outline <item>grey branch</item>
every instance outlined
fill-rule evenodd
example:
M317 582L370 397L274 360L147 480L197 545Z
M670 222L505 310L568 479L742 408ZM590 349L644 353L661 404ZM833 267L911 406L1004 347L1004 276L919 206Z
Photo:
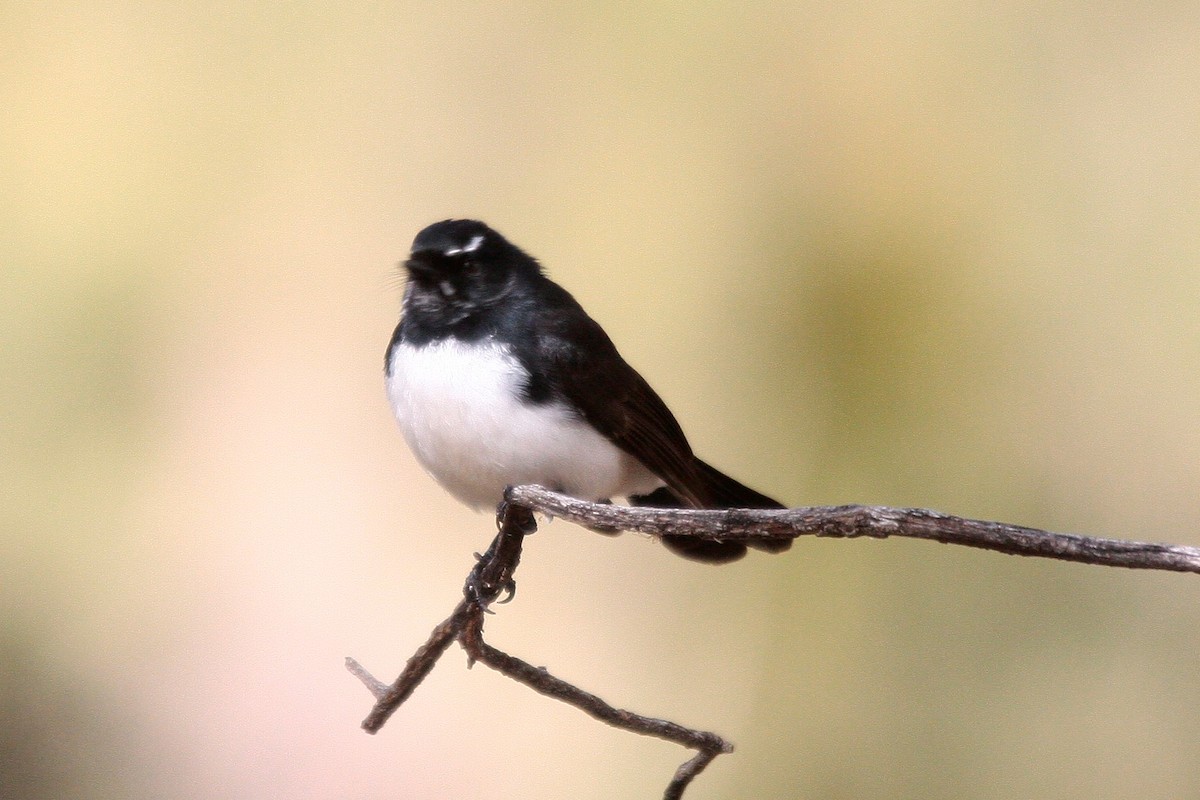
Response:
M510 502L582 525L609 527L655 535L670 534L726 539L769 536L789 539L807 535L842 538L869 537L874 538L909 537L992 550L1008 554L1051 558L1104 566L1200 573L1200 548L1056 533L1022 526L962 518L928 510L859 505L763 510L708 510L640 508L584 502L537 486L518 486L509 490Z
M469 663L480 662L548 696L570 704L615 727L667 740L698 751L679 767L664 794L664 800L679 800L687 786L719 754L731 752L733 746L717 735L613 707L600 698L487 644L483 639L484 613L502 594L515 592L514 572L520 559L523 537L536 528L532 512L540 512L591 527L722 539L771 536L789 539L807 535L842 538L903 536L987 549L1009 554L1044 557L1107 566L1200 573L1200 548L1054 533L1027 527L955 517L927 510L856 505L768 510L705 510L637 508L585 502L535 486L510 487L498 513L499 534L467 578L463 599L414 654L394 683L384 685L353 659L346 658L346 666L374 696L376 703L362 725L369 732L376 733L430 672L451 643L458 641L468 654Z
M430 672L451 643L457 640L467 652L469 664L480 662L545 695L565 702L614 727L670 741L698 751L678 768L663 795L664 800L680 800L687 786L716 756L733 750L733 746L714 733L691 729L669 721L646 716L612 706L600 698L522 660L500 651L483 640L484 615L490 605L507 592L510 600L515 590L513 574L520 559L523 536L536 529L532 511L524 505L505 501L498 512L499 532L487 552L480 556L464 587L464 597L447 619L436 627L427 640L409 660L400 676L391 685L383 684L353 658L346 658L346 666L375 697L376 702L361 726L370 733L376 733Z

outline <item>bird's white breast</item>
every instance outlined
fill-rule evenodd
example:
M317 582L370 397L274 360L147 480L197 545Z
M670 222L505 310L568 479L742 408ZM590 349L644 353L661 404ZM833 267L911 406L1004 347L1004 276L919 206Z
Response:
M475 509L497 505L506 486L535 482L583 499L595 500L650 492L663 482L591 427L561 401L534 405L520 397L528 373L505 346L493 341L466 343L452 338L418 347L402 343L393 348L387 385L390 402L405 438L422 465L456 498Z

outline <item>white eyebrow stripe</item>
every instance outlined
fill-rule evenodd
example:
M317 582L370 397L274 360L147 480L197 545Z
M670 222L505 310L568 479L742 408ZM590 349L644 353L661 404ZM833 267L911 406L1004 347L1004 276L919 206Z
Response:
M444 251L445 256L453 256L473 252L479 248L485 240L485 236L481 235L475 235L464 247L458 248L451 248Z

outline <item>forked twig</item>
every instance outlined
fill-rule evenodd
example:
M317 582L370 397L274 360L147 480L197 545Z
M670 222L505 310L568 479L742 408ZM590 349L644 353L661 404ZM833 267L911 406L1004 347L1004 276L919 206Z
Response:
M345 666L366 685L377 701L362 725L369 733L376 733L422 681L454 640L463 646L471 663L478 661L550 697L562 700L615 727L669 741L697 750L697 754L680 766L664 794L664 800L678 800L690 783L718 754L732 752L733 746L719 736L610 706L598 697L487 644L482 637L484 613L507 591L510 600L515 588L513 574L519 562L524 535L536 529L533 512L542 512L588 526L650 533L733 539L767 536L789 538L810 535L847 538L905 536L994 550L1002 553L1053 558L1099 565L1200 573L1200 548L1059 534L1026 527L954 517L927 510L864 506L819 507L775 510L704 510L637 508L583 502L533 485L510 488L498 514L499 534L467 578L463 599L409 660L400 676L390 685L381 683L351 657Z
M524 535L536 529L533 515L527 507L506 501L498 514L499 532L486 553L479 557L464 586L464 596L449 617L435 628L428 639L409 660L400 676L390 685L382 683L351 657L346 659L346 666L374 695L376 702L361 726L370 733L376 733L427 675L451 643L457 639L467 653L470 663L480 662L546 695L575 706L597 719L622 729L663 739L697 750L697 754L679 767L664 794L664 800L678 800L690 782L719 754L733 751L732 745L714 733L691 729L669 721L645 716L611 706L600 698L516 657L494 648L483 640L483 620L489 606L503 594L514 590L513 574L519 561Z

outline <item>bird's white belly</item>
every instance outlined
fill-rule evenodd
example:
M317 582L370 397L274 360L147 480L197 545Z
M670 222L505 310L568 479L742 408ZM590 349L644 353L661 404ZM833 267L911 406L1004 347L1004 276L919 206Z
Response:
M421 463L448 492L472 508L491 508L501 500L505 486L534 482L582 499L594 500L646 493L664 484L631 456L622 451L561 403L531 404L520 397L527 372L503 345L495 342L464 343L454 338L416 348L402 343L393 349L387 385L390 402L405 438Z

